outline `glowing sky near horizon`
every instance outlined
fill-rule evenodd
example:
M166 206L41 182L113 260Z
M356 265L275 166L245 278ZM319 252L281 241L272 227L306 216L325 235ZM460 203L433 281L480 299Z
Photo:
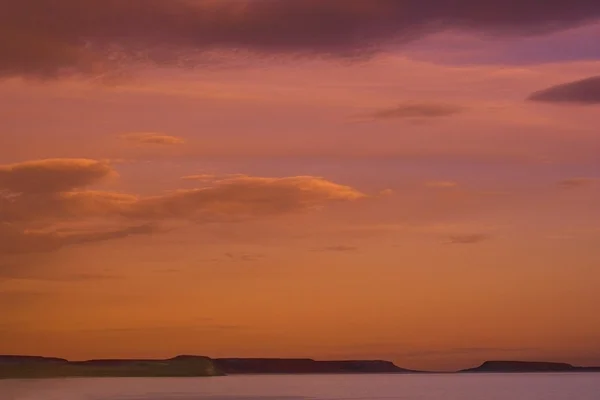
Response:
M0 67L0 354L33 354L71 358L168 357L178 354L249 357L375 358L392 360L402 367L445 370L466 367L490 358L562 361L583 365L600 365L600 156L600 40L600 2L575 0L566 9L557 2L524 1L514 13L493 2L461 0L450 10L443 1L369 0L318 2L312 0L136 1L61 0L0 1Z

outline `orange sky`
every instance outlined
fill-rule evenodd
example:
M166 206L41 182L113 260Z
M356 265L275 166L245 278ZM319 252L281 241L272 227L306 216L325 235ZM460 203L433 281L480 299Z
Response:
M402 367L445 370L471 366L487 359L551 360L586 365L600 364L600 321L595 306L600 303L600 242L599 107L593 101L525 101L531 93L598 74L600 62L586 54L563 54L559 43L584 43L598 27L591 24L580 31L552 32L556 53L543 37L503 40L449 32L356 60L313 56L270 58L250 52L211 54L225 62L180 69L170 62L139 66L117 79L85 70L84 75L47 76L32 68L0 66L0 353L58 356L74 359L113 357L167 357L184 353L218 357L237 356L391 359ZM553 57L533 60L516 51L530 40ZM493 47L503 51L498 60L488 60Z

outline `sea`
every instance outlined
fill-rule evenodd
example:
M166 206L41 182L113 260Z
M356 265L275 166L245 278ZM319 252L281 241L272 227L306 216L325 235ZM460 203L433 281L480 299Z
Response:
M200 378L92 378L25 380L0 380L0 400L6 400L377 400L381 399L392 400L600 400L600 373L560 373L542 374L532 373L528 374L402 374L352 375L252 375Z

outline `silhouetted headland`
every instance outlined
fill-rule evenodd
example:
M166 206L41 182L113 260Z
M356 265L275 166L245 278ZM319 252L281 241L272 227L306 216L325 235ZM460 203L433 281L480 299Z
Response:
M475 373L479 372L484 373L516 373L539 372L600 372L600 367L577 367L567 363L545 362L517 361L487 361L475 368L466 369L459 372L464 372Z

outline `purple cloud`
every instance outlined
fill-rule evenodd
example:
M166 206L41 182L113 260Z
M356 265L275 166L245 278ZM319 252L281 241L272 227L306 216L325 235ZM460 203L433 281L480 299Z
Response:
M559 103L594 104L600 104L600 75L572 82L557 85L534 93L529 96L528 100L540 102Z
M133 62L148 62L155 65L177 65L199 63L199 56L213 50L246 50L258 53L300 53L330 56L363 55L449 29L476 31L507 36L542 34L596 21L600 18L600 2L594 0L550 1L524 0L517 2L487 2L478 0L353 0L139 0L0 0L0 76L24 76L51 77L77 73L90 74L99 73L109 68Z

